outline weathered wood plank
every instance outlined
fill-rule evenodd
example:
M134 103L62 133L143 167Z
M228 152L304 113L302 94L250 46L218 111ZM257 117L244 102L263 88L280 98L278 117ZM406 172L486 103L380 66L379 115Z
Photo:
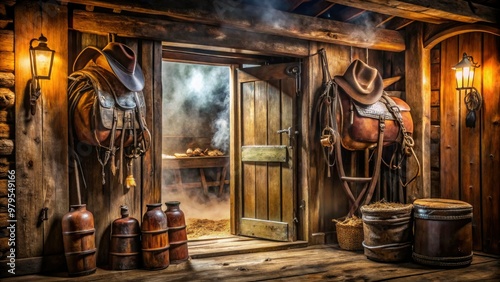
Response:
M44 34L48 39L49 47L56 51L51 79L47 81L43 81L41 86L43 92L38 101L41 105L42 119L37 123L42 129L41 137L42 141L42 179L36 179L43 190L43 206L48 208L48 220L44 222L44 238L52 238L43 242L44 255L55 255L65 253L62 243L61 222L62 218L68 211L69 206L68 175L68 129L68 101L65 94L67 93L68 62L66 58L68 57L67 7L61 6L56 14L43 13ZM52 3L41 3L43 11L50 11Z
M446 280L456 276L459 281L497 281L500 277L498 271L500 264L500 259L475 254L471 265L465 268L433 268L409 262L397 263L383 263L372 261L366 258L362 252L354 252L341 250L334 246L328 245L299 248L303 244L266 242L253 240L241 242L245 244L252 242L257 246L262 244L263 248L251 248L252 253L242 253L236 248L226 252L226 255L213 257L196 255L190 261L179 264L171 264L167 269L156 271L150 271L141 269L130 271L112 271L100 268L93 275L79 277L79 281L123 281L132 280L165 281L165 276L170 281L208 281L212 280L227 281L252 281L275 280L307 281L344 280L395 281ZM68 281L67 273L62 272L52 274L23 276L10 278L9 281ZM224 254L224 246L213 243L214 247ZM290 249L280 249L281 245Z
M424 45L425 48L433 48L437 44L447 39L455 36L460 34L474 32L481 32L488 33L500 36L500 30L498 27L489 25L481 24L459 24L457 25L443 25L442 27L438 25L425 27L429 29L425 34L425 38Z
M24 258L22 259L16 258L15 265L15 275L18 276L34 274L46 273L50 273L66 271L66 261L64 255L55 255L51 256L44 256ZM7 261L0 261L0 278L5 277L11 279L16 279L12 274L7 271L10 267Z
M405 53L405 77L410 78L405 81L406 101L411 107L411 111L414 124L414 131L413 138L415 142L414 150L420 163L417 163L411 159L407 162L406 176L413 176L418 171L420 171L419 177L411 184L407 188L407 202L411 203L416 199L429 197L431 193L430 180L430 119L430 85L428 79L430 76L430 50L424 48L422 40L423 28L422 24L415 24L408 26L407 41L408 50Z
M38 257L43 255L43 228L37 227L38 219L38 214L43 207L44 193L41 183L43 179L42 146L42 138L43 130L39 123L42 119L41 102L37 104L35 115L31 115L30 110L25 103L27 96L26 86L31 77L30 71L17 71L15 78L15 91L16 95L15 112L15 135L16 145L15 149L16 159L16 206L21 207L17 211L17 218L16 241L24 246L17 249L16 258ZM39 4L27 1L19 1L14 8L15 18L22 18L23 20L17 21L13 31L16 36L15 45L15 70L29 70L29 43L33 35L41 33L40 27Z
M199 243L190 241L188 244L190 257L194 259L211 257L224 255L228 255L258 252L267 251L273 251L307 246L307 242L303 241L287 242L280 242L268 240L261 240L248 237L239 236L235 237L226 238L200 244Z
M267 133L267 144L272 145L279 145L283 134L278 134L277 130L281 129L281 113L280 92L278 88L274 87L270 87L268 91L268 110ZM281 202L281 179L280 174L282 165L274 163L268 163L268 191L269 203L277 203ZM269 220L280 221L281 219L281 205L271 204L268 206L269 212ZM285 159L286 161L286 146L284 149Z
M229 163L229 159L226 155L222 157L197 157L175 158L162 158L162 165L164 169L174 169L195 168L206 168L221 167L225 166Z
M0 30L0 51L7 52L13 52L14 50L14 32L11 30L2 30L4 29ZM29 46L29 41L27 47L28 48Z
M255 145L255 105L254 101L255 93L255 84L252 82L242 84L241 102L242 140L242 145ZM242 189L243 190L242 195L243 199L242 206L243 213L241 216L252 218L255 217L255 164L249 163L242 163L243 178Z
M500 175L497 170L500 166L500 105L500 86L498 83L498 75L500 72L499 61L500 63L500 38L488 34L484 34L483 48L489 55L483 57L482 69L483 77L483 90L482 94L484 98L483 111L484 122L481 149L482 180L482 191L481 196L482 200L483 240L483 251L491 253L500 254L500 225L498 224L500 216L500 190L498 189L500 181Z
M235 83L236 79L230 79L230 85L234 99L230 99L230 121L229 126L230 136L234 136L229 141L229 154L230 158L229 171L229 178L230 186L229 184L230 216L230 226L231 234L236 234L236 230L238 229L239 218L241 217L241 188L242 183L241 179L242 171L241 160L239 150L242 144L241 135L242 105L242 89ZM238 79L241 72L237 71L237 65L230 65L230 76Z
M456 64L461 56L458 53L458 37L452 37L441 43L441 99L440 104L441 138L440 146L441 158L441 163L440 167L441 175L441 197L452 199L459 199L460 190L459 173L459 158L460 154L459 139L460 122L459 117L459 106L462 102L459 98L457 94L455 79L455 75L450 67Z
M155 194L151 191L143 192L154 185L147 187L144 186L144 182L150 181L149 177L143 178L142 167L142 158L132 160L132 172L136 183L135 187L128 189L122 185L118 185L115 191L111 191L111 193L118 193L118 198L114 198L114 195L111 196L111 219L113 220L120 217L120 205L128 205L130 216L141 222L144 210L142 210L144 205L143 201L150 200L146 197L142 197L143 193L152 196ZM140 50L149 54L153 54L154 51L147 47L141 48L139 46L139 40L132 38L128 38L123 40L125 44L135 51L138 58L138 62L143 70L151 74L151 67L147 62L143 68L142 63L144 59L141 55L139 51ZM149 123L145 123L151 131L157 132L160 127L154 129ZM149 107L146 110L146 116L150 113L155 111ZM145 92L144 89L142 94L150 96L155 94L149 92ZM126 165L121 166L125 171L124 175L128 174ZM156 145L156 141L151 141L155 143Z
M146 93L145 98L148 110L146 114L146 122L151 132L152 139L151 143L151 147L142 158L142 170L141 175L142 181L142 208L141 215L146 212L146 204L150 203L161 202L161 144L162 130L161 126L154 126L162 123L162 95L161 60L162 62L161 42L155 41L142 41L141 52L140 56L146 83L143 92Z
M14 86L14 80L15 78L13 73L9 72L0 72L0 86L9 88Z
M240 231L241 235L249 236L267 239L279 241L289 241L289 228L288 223L284 222L276 221L263 220L251 218L240 218Z
M185 51L174 49L163 49L163 58L168 59L169 61L186 63L187 62L196 63L203 62L209 64L223 65L240 64L261 64L266 60L260 57L247 55L235 54L230 54L226 53L222 54L217 53L217 51Z
M255 128L254 132L255 142L256 145L267 145L267 133L268 107L267 103L268 89L268 83L264 81L257 81L255 84ZM267 191L268 187L268 178L267 163L255 163L255 200L256 218L261 219L268 219L268 195ZM242 161L245 161L245 158L242 151Z
M297 138L301 135L295 134L296 128L295 126L297 118L296 107L296 95L290 96L290 93L295 93L295 79L291 77L286 78L281 80L281 124L282 128L286 128L291 130L290 135L283 134L281 140L281 144L287 147L289 156L287 163L283 163L281 166L281 179L282 187L281 196L282 222L288 223L288 241L293 241L297 239L296 229L295 214L297 210L296 203L296 192L296 173L298 165L296 156L297 146ZM273 205L277 203L269 203Z
M442 1L424 0L393 0L389 1L381 0L329 0L327 1L368 10L390 15L407 18L415 20L437 24L445 23L451 20L470 23L479 22L485 22L498 23L498 10L475 3L473 4L475 9L473 12L466 1L462 1L446 0Z
M2 58L0 61L0 71L5 72L13 72L15 63L14 62L14 52L10 51L0 51L0 58ZM24 64L27 65L25 66L29 68L29 62ZM26 58L29 58L29 54L27 54L28 57Z
M237 50L244 53L253 54L259 53L264 54L284 56L302 57L308 55L308 45L305 40L269 35L264 38L260 34L225 28L216 27L199 24L175 22L157 19L140 18L121 15L112 15L100 13L91 13L80 11L75 11L73 17L73 29L85 32L97 33L104 35L110 33L118 34L120 36L142 38L179 43L174 46L188 47L192 48L197 47L204 49L199 38L203 38L203 45L210 46L210 50L226 51Z
M0 110L5 110L11 108L14 106L15 96L14 92L7 88L0 87Z
M460 130L460 198L463 201L470 203L473 207L473 250L482 250L482 226L481 213L478 212L481 206L481 171L481 131L482 125L481 112L477 111L476 127L472 128L466 127L465 119L467 114L467 110L464 103L465 91L459 91L459 96L460 110L459 114L460 118L459 122ZM481 58L482 42L482 33L468 33L459 36L459 54L465 53L476 58ZM481 93L482 91L481 87L482 83L482 68L476 68L474 83L478 88ZM484 174L485 177L491 177L487 174Z
M307 207L303 213L299 213L301 221L304 223L304 239L309 241L313 244L324 243L315 241L313 234L317 234L320 230L320 222L321 204L320 189L323 187L319 185L324 177L324 163L321 148L318 144L319 128L317 114L317 110L314 109L318 95L322 94L317 90L321 83L322 78L320 61L316 56L306 58L303 63L304 69L303 89L304 93L312 93L312 95L307 95L304 99L300 99L301 103L302 113L306 118L301 119L300 130L303 137L303 149L300 150L300 157L302 161L308 169L301 169L299 173L308 176L299 178L300 184L303 188L301 194ZM311 43L311 52L315 52L320 49L317 43Z
M251 146L242 146L241 150L242 156L242 162L287 162L287 149L286 145L253 145Z
M195 1L185 1L181 4L167 2L155 5L154 9L145 4L129 1L127 3L121 2L110 3L109 1L91 1L97 6L112 8L118 8L129 11L166 16L182 20L200 22L218 26L224 25L233 28L255 32L277 35L315 41L382 50L393 51L401 51L405 49L403 36L395 31L363 27L352 24L293 14L256 6L233 5L219 0L212 0L202 3ZM83 4L84 0L71 0L68 2Z

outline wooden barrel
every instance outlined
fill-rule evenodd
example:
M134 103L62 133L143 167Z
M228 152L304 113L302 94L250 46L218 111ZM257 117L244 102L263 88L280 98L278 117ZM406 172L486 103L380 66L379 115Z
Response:
M465 202L457 200L432 198L430 199L422 199L414 201L414 207L415 231L413 257L414 261L421 264L445 267L459 267L469 265L472 261L473 254L472 249L473 244L472 235L472 206Z
M412 252L412 223L411 219L413 204L389 203L374 203L374 204L362 206L360 209L362 213L364 237L363 246L365 255L371 260L385 262L397 262L410 260Z
M186 227L185 221L185 217L183 211L179 208L180 202L176 201L170 201L166 203L167 209L165 212L168 221L170 250L170 263L177 263L185 261L189 258L188 251Z
M110 261L109 263L111 270L122 270L135 269L139 267L141 259L141 255L140 228L138 220L129 216L129 210L127 206L121 206L121 217L113 221L111 229L111 238L109 256Z
M86 209L86 204L80 205L71 205L68 213L63 216L62 221L62 225L63 241L68 272L69 276L82 276L91 274L96 271L96 256L95 237L94 218L92 213Z
M144 268L152 270L167 268L170 264L169 255L169 249L168 226L166 214L161 209L161 203L156 203L154 204L147 204L147 210L143 217L141 230L142 236L142 246L143 264Z

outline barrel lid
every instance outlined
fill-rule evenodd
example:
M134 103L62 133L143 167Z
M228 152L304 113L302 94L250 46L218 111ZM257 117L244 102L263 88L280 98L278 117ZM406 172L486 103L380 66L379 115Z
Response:
M416 200L413 202L414 208L425 208L439 210L446 210L453 209L451 210L463 209L468 210L472 209L472 205L466 202L458 200L450 199L432 198L429 198L425 199L420 199Z

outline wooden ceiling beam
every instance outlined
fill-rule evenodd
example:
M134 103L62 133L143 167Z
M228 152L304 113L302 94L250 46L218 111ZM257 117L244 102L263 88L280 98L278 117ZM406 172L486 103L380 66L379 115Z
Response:
M414 20L436 24L440 24L452 20L467 23L483 22L498 23L499 19L498 17L500 10L474 3L472 4L474 11L472 11L467 1L459 0L368 0L325 0L330 2L372 11L379 13L402 17Z
M288 5L285 10L290 12L295 10L298 7L305 2L309 2L311 0L288 0L285 2L289 4Z
M380 50L400 52L406 48L403 36L400 32L356 25L332 20L316 18L253 6L237 5L230 6L223 5L225 0L212 0L200 1L192 0L155 2L155 6L144 1L122 0L69 0L68 3L83 4L125 11L155 15L159 15L186 21L228 27L245 31L290 37L307 40Z
M416 21L404 18L394 17L389 22L385 23L385 24L384 28L396 30L400 30L412 23Z
M363 14L366 13L366 10L340 5L337 7L330 12L331 18L331 19L338 20L344 22L351 22L356 20L357 18L362 17Z
M304 15L310 16L317 17L323 14L336 4L332 3L331 3L323 1L319 1L315 2L309 2L302 5L298 11L293 11L295 12Z
M193 48L197 45L203 44L211 48L216 51L241 53L259 55L259 54L279 56L304 57L309 55L309 43L304 40L271 35L263 36L259 34L228 28L216 27L200 24L175 22L166 20L126 16L122 14L113 14L93 12L88 12L81 10L74 10L72 24L71 28L83 32L107 35L111 33L122 37L145 38L169 42L181 44L190 44Z

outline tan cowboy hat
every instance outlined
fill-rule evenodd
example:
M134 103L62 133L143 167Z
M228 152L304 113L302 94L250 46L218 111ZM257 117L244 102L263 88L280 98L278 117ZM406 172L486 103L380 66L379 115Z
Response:
M379 100L383 93L384 86L382 76L378 73L377 69L369 66L356 58L348 67L343 76L335 76L334 79L341 88L352 98L356 101L362 104L372 104Z
M129 47L121 43L114 42L110 42L101 50L95 47L89 46L80 52L73 66L73 72L84 68L88 62L92 60L95 62L98 57L102 55L106 60L114 74L122 83L126 88L132 91L141 91L144 87L144 76L142 70L136 61L136 56L134 51Z

